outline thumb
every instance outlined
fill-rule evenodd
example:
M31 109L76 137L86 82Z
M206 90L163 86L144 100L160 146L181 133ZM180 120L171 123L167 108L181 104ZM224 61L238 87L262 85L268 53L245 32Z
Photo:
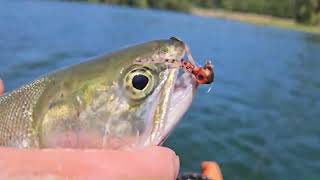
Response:
M130 151L91 150L67 149L48 149L44 150L34 149L22 149L0 148L0 179L43 179L49 175L54 179L64 178L79 179L116 179L129 180L136 179L145 180L149 179L160 180L175 180L179 171L179 161L175 153L170 149L162 147L151 147L145 149Z

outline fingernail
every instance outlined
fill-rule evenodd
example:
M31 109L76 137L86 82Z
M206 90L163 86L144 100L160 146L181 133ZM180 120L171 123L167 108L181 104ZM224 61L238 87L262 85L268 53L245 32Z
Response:
M174 164L176 169L175 170L175 178L177 178L179 174L180 168L180 160L179 156L176 156Z

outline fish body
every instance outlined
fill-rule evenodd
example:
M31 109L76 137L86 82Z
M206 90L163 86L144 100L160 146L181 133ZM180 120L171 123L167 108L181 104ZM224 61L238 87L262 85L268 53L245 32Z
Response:
M5 95L0 98L0 145L5 146L23 148L55 148L59 147L70 148L91 148L124 149L148 146L161 144L191 104L193 96L197 89L197 84L190 73L185 73L179 77L180 60L185 56L186 50L184 42L175 38L165 40L157 40L126 48L113 53L94 58L88 61L59 70L44 76Z

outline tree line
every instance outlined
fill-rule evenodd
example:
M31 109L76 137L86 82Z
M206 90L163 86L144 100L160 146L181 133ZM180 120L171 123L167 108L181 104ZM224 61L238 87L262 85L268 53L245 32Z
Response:
M219 8L232 11L249 12L253 13L270 15L278 17L290 18L294 18L297 22L312 25L320 25L320 0L89 0L87 1L101 2L113 4L135 6L133 7L166 9L179 11L186 12L190 12L191 8L195 6L206 8Z

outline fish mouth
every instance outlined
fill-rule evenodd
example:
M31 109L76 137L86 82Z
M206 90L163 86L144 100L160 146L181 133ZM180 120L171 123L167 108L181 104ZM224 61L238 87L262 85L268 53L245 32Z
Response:
M180 73L181 69L170 69L168 74L172 73L171 74L162 87L158 97L160 97L156 103L152 111L152 116L150 122L152 122L152 129L150 133L149 139L143 143L143 146L154 145L162 145L169 135L174 128L191 105L194 95L198 89L198 85L194 77L190 73L186 72Z
M184 72L181 76L177 77L175 82L171 96L170 102L167 111L167 120L166 124L164 128L163 135L161 139L157 145L161 145L168 137L170 133L181 119L191 105L194 96L198 88L198 84L196 82L195 78L190 73Z
M155 93L158 98L154 101L152 106L149 106L150 114L147 116L148 122L153 122L147 127L149 133L146 133L147 137L145 136L141 140L143 141L142 146L157 145L162 145L172 131L191 105L194 95L198 88L198 84L193 74L184 70L179 63L178 65L170 68L166 70L166 74L167 78L159 90L159 93ZM186 54L190 53L188 48L186 44L182 41L175 38L170 40L176 44L176 52L180 53L171 53L175 55L175 62L180 62Z

